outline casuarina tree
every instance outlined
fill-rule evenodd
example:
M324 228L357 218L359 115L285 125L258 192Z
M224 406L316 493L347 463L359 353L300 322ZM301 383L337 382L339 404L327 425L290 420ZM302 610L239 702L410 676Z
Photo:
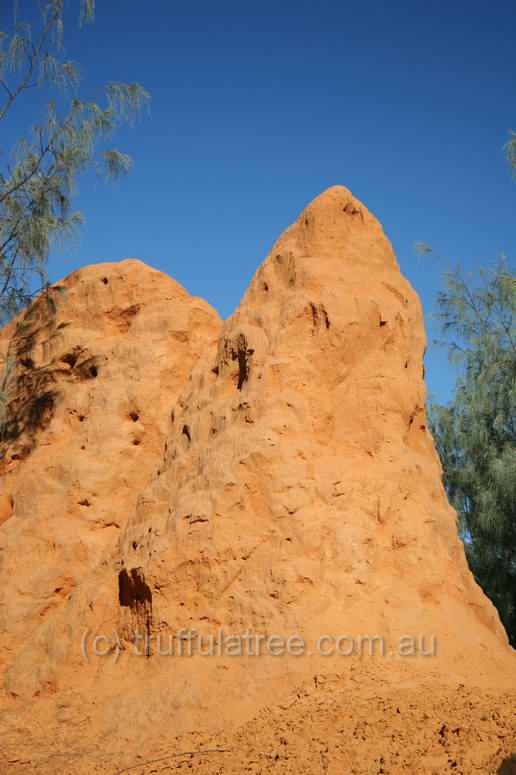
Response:
M490 268L481 270L477 280L463 276L459 268L444 273L444 289L438 297L440 323L446 336L451 360L457 375L453 399L447 406L433 405L430 410L431 425L443 468L445 487L458 515L469 564L477 580L496 606L512 643L516 645L516 334L515 326L516 280L506 261L502 260Z
M149 103L149 94L137 83L106 82L102 103L83 99L80 93L80 72L76 62L66 57L63 45L64 23L64 0L35 0L21 8L33 17L30 23L20 17L20 2L14 0L11 29L0 33L0 126L4 143L13 111L31 94L38 94L45 107L33 101L35 121L26 135L19 138L14 146L0 148L0 322L5 321L28 302L46 283L45 266L52 246L75 231L83 221L83 215L71 208L78 175L92 163L108 178L115 178L128 171L132 160L118 148L108 147L107 141L122 122L131 122ZM94 18L95 0L80 0L77 4L80 25L91 24Z

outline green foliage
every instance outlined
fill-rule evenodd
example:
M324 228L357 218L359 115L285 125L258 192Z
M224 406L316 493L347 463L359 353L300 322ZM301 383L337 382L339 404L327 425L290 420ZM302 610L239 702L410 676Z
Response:
M77 178L91 163L108 179L116 178L128 171L132 163L128 155L115 148L102 148L107 139L122 122L132 122L149 103L149 94L137 83L109 82L105 88L103 105L79 99L80 72L75 62L65 58L62 46L64 0L33 0L39 12L39 23L29 24L17 18L16 0L12 33L0 32L0 88L5 94L5 101L0 106L0 125L23 94L34 87L52 88L63 94L60 100L54 98L47 101L43 119L32 126L29 135L20 139L10 154L0 148L0 322L4 321L25 305L46 282L45 266L52 245L73 235L83 221L82 213L72 211L71 201L76 187ZM89 24L94 20L95 0L80 0L79 24Z
M438 297L440 322L457 376L454 398L448 406L433 405L430 410L430 422L443 467L445 488L459 516L461 532L470 566L478 582L497 607L512 644L516 645L516 335L514 320L516 304L516 280L504 259L489 270L481 270L479 282L475 284L461 275L459 268L444 274L444 290Z
M2 437L5 425L7 414L7 407L9 399L8 392L8 386L13 367L13 362L11 358L6 357L2 365L0 375L0 441Z
M426 243L419 241L415 243L414 244L414 248L418 254L422 255L423 256L425 255L433 252L432 248L427 245Z
M509 139L505 145L505 149L509 166L516 172L516 133L511 130L510 133Z

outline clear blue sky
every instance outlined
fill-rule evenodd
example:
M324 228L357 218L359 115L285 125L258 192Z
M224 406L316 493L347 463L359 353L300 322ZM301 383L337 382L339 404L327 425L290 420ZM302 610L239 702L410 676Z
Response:
M191 292L207 298L224 317L230 314L276 237L320 191L336 182L348 186L380 220L395 248L402 270L422 297L430 342L437 333L428 322L440 281L439 265L432 259L421 259L414 253L413 242L422 240L471 271L503 251L515 257L516 184L505 165L502 149L510 127L516 128L516 5L513 0L427 2L407 0L349 2L292 0L189 0L181 3L170 0L98 0L95 26L78 31L75 25L77 0L69 0L70 20L64 38L68 54L80 62L84 72L82 95L94 98L105 80L139 80L152 94L152 116L135 129L120 132L114 143L133 156L136 165L129 178L115 187L98 185L91 176L82 181L76 205L88 216L78 247L52 256L49 269L53 280L86 263L136 256L176 277ZM426 371L429 390L443 401L449 398L452 382L445 355L430 346ZM30 117L31 94L10 129L22 130Z

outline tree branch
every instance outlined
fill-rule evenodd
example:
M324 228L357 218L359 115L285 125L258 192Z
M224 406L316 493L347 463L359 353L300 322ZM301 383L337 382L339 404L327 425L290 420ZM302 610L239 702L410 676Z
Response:
M29 56L29 67L23 79L13 92L9 90L9 96L5 104L0 110L0 120L2 120L16 98L20 93L31 85L36 85L29 83L41 54L42 49L53 26L59 18L58 12L54 11L47 23L43 31L38 45L34 50L33 56Z

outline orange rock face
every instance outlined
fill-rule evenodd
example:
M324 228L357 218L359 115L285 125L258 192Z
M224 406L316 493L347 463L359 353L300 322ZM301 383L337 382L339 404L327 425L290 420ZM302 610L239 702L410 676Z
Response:
M10 692L26 697L56 686L52 662L45 653L47 643L55 655L62 645L59 627L52 636L55 619L77 594L78 587L87 582L92 569L111 555L118 536L135 506L139 492L155 474L167 436L170 413L180 390L207 343L216 337L221 321L208 303L192 297L173 280L135 260L84 268L54 287L49 301L41 299L3 332L3 349L12 364L7 384L9 412L2 436L0 521L3 521L0 549L0 625L4 640L1 658L9 668L7 683Z
M197 764L202 772L265 772L278 760L284 772L446 772L495 767L495 756L510 752L511 722L478 743L471 732L467 757L461 736L449 733L443 754L438 713L448 711L455 686L463 686L454 716L473 729L491 701L500 719L514 696L516 659L495 610L472 579L441 482L441 470L426 423L422 360L426 341L418 296L400 273L393 251L378 222L344 187L333 187L314 200L274 245L234 314L223 324L207 303L190 296L174 281L136 261L92 266L74 273L5 329L0 343L12 366L8 381L8 411L2 438L0 516L0 614L4 676L3 716L7 724L6 764L12 772L53 772L56 761L66 762L65 772L110 772L160 756L165 744L176 751L229 746ZM221 640L224 635L296 638L298 654L201 655L198 643ZM357 706L356 725L364 724L381 699L387 709L382 728L386 741L399 734L398 746L383 754L373 746L362 758L342 702L343 686ZM409 692L433 696L426 748L410 749L411 725L424 724L425 700L414 714ZM287 746L275 739L279 721L290 731L290 755L271 759L257 754L264 746ZM332 743L325 754L303 754L305 730ZM323 727L306 719L311 700L325 704ZM408 716L404 738L392 713L396 698ZM372 654L358 653L361 636L375 637L380 648ZM411 657L399 648L409 637L420 647ZM327 651L334 643L353 645L349 655ZM104 754L89 750L101 738Z

